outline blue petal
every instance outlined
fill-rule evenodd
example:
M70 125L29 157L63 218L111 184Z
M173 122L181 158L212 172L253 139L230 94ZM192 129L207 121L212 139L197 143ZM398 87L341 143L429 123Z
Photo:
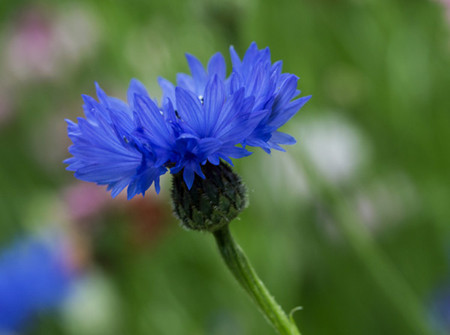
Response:
M228 147L226 148L222 148L220 152L222 153L220 154L233 158L242 158L251 155L252 153L245 149L240 147Z
M220 155L222 159L232 166L234 166L233 162L232 161L228 156L224 155Z
M242 78L240 74L236 72L233 72L227 80L227 87L228 93L232 95L233 94L237 92L238 90L244 86L244 83Z
M172 127L177 127L178 118L177 118L173 104L174 102L175 104L175 100L173 101L169 99L165 99L164 101L163 99L163 115L167 122L171 123Z
M246 139L245 141L245 145L262 148L266 153L270 153L271 151L271 146L263 139L257 136L253 136L251 137Z
M108 106L108 98L104 91L102 90L97 82L95 82L97 96L100 102Z
M140 194L145 195L145 191L149 189L154 182L155 184L155 189L158 194L160 189L159 184L159 180L160 176L168 170L165 168L155 168L151 166L146 166L140 174L136 175L128 187L127 192L127 196L128 200L134 197L135 195Z
M220 80L224 80L226 75L226 65L225 60L223 56L219 51L218 53L214 54L209 61L208 66L208 73L209 77L217 75L220 79Z
M242 62L243 64L243 70L246 75L247 75L250 70L251 66L251 65L256 63L256 59L258 55L258 48L255 42L252 42L245 54Z
M194 171L193 169L189 167L185 167L183 173L183 178L189 190L191 189L194 181L195 176Z
M72 135L80 135L80 133L78 125L72 121L68 119L65 119L65 120L67 124L67 128L69 137Z
M105 109L110 109L119 110L123 112L129 112L129 109L126 103L119 99L114 97L110 97L106 95L106 93L102 90L97 82L95 83L96 87L97 94L100 104L98 105L102 105L107 108Z
M253 97L243 99L243 91L241 90L226 101L223 111L215 130L215 136L219 138L224 142L236 144L242 142L253 130L256 125L256 123L250 127L249 120L250 113L253 106L254 101Z
M176 77L177 81L177 86L193 92L196 92L198 95L204 93L202 92L197 92L196 88L195 83L192 77L186 74L182 73L178 73Z
M133 78L130 82L129 87L127 93L127 99L130 106L133 110L135 107L135 97L136 95L144 97L149 97L148 93L144 85L138 80Z
M286 150L285 149L274 142L269 141L268 144L269 144L271 149L274 149L282 152L286 152Z
M195 173L201 177L203 179L205 179L206 178L202 171L200 166L199 164L195 164L194 166L193 164L193 169Z
M124 179L133 176L136 171L139 167L141 163L141 160L135 161L130 161L114 162L113 157L108 161L101 162L104 164L95 164L89 165L79 169L75 172L75 176L80 179L86 181L91 182L95 182L99 184L108 184L117 180ZM120 157L116 157L114 158L120 159Z
M87 121L88 120L92 123L96 123L99 115L104 115L106 114L106 110L104 106L98 103L95 99L91 97L86 95L82 95L82 98L84 102L83 109L85 113Z
M287 104L294 96L297 89L298 76L292 75L286 80L285 80L279 90L279 93L276 98L274 104L273 108L275 110L281 106L283 106Z
M271 77L273 78L277 78L281 73L283 63L282 61L278 61L274 63L271 68Z
M190 70L196 86L196 91L200 93L198 94L203 94L200 92L202 92L204 88L206 83L207 77L206 71L201 63L197 58L192 55L188 54L186 54L186 56Z
M214 76L211 80L209 80L205 90L204 103L203 108L205 112L205 124L208 129L206 129L206 133L203 135L210 135L213 127L216 123L221 113L225 100L225 88L223 82L219 80L218 76Z
M219 140L215 138L203 138L198 141L198 142L197 146L193 149L193 153L198 157L198 161L202 161L206 159L212 154L216 152L221 148L222 142Z
M212 130L211 131L211 135L220 138L226 127L232 127L231 122L236 119L242 114L240 108L241 108L245 93L245 89L241 88L230 97L226 101L222 110L218 116L217 120Z
M211 164L215 165L219 165L220 163L220 159L218 154L216 154L208 156L208 160Z
M231 58L233 68L239 71L241 70L241 66L242 64L241 60L237 54L234 48L234 46L230 46L229 50Z
M166 120L163 114L161 114L160 110L150 98L137 95L135 97L136 117L140 122L146 135L151 142L152 143L162 147L170 148L171 144L173 141L172 130L170 124Z
M177 87L175 91L178 110L180 117L185 123L186 126L193 131L197 135L204 134L207 129L205 129L204 124L203 111L202 106L198 98L191 92L179 87Z
M276 114L271 115L271 117L268 123L271 127L278 128L285 124L288 120L292 118L303 106L311 97L312 96L306 96L293 101L288 104L287 105L284 110L280 111Z
M272 136L269 142L278 143L276 144L292 145L296 143L296 139L292 136L288 134L277 131L276 130L273 134L272 132Z
M166 100L164 99L168 99L173 103L171 104L175 104L175 88L173 84L169 81L161 77L158 77L158 82L162 90L163 94L162 101Z

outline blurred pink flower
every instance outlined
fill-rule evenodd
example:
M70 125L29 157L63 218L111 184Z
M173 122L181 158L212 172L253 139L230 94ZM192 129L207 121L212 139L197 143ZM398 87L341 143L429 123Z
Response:
M20 79L28 77L51 77L55 74L56 68L56 63L53 52L54 46L54 31L50 19L42 12L34 8L28 8L17 21L12 29L10 38L6 46L7 55L6 59L9 70Z
M100 214L108 205L111 200L110 197L104 189L93 184L85 182L81 182L67 187L64 191L63 197L68 211L69 219L76 222L79 222L90 219Z
M98 38L98 28L92 13L77 6L73 8L64 8L50 13L37 7L28 7L11 26L7 37L5 62L6 68L15 79L21 80L44 79L54 79L65 73L95 50Z
M443 5L445 12L445 13L448 23L450 23L450 0L436 0L439 2Z

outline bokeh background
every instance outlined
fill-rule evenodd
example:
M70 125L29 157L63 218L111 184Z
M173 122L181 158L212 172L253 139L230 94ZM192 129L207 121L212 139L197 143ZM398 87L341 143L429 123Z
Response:
M82 94L95 95L95 80L110 95L125 98L128 81L134 77L146 84L151 94L159 98L158 75L173 81L177 72L188 72L184 52L196 55L205 63L214 52L221 51L228 58L228 47L233 44L242 56L252 40L271 49L273 61L283 59L285 71L301 76L299 88L313 99L283 128L299 141L285 153L274 152L269 156L261 151L235 163L249 189L250 205L232 225L233 232L273 294L287 311L302 306L294 315L303 335L334 334L450 334L450 6L448 0L304 0L300 1L238 0L121 1L55 0L29 1L1 0L0 13L0 334L73 335L275 334L223 266L211 236L182 230L172 216L169 197L170 175L163 178L161 195L153 192L126 202L125 196L112 199L103 187L77 181L63 166L69 144L64 119L82 116ZM30 240L38 239L48 252L36 253ZM52 282L52 272L59 272L59 285L39 285ZM6 316L19 315L16 323Z

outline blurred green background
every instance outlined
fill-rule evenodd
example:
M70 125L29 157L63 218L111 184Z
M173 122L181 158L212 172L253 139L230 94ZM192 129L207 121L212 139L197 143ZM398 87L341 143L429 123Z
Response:
M162 181L162 193L157 196L152 192L128 202L122 196L112 200L103 188L76 181L61 162L69 156L65 120L82 116L82 94L95 95L95 80L110 95L125 98L128 81L134 77L142 81L153 96L159 97L158 75L174 81L177 72L188 72L184 52L195 54L204 64L216 50L228 57L228 47L233 44L242 56L252 40L271 49L273 60L284 60L284 71L299 75L302 94L314 96L284 129L299 141L284 153L275 152L269 156L261 151L235 163L250 191L250 206L232 225L233 232L270 290L287 311L297 306L304 307L294 315L303 335L336 334L450 334L450 306L445 312L448 318L440 322L432 306L440 291L450 285L450 145L450 44L448 2L409 0L334 0L270 1L266 0L92 1L23 1L1 0L0 9L0 246L5 247L17 236L55 227L63 230L76 241L73 253L81 277L69 300L57 311L40 315L26 330L26 334L146 334L214 334L275 334L223 266L211 236L182 230L172 217L169 201L170 175Z

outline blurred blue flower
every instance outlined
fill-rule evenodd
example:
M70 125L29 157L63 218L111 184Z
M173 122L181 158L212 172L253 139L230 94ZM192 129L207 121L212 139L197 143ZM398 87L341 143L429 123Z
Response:
M35 237L28 237L17 242L0 252L0 331L17 331L34 315L38 312L57 307L62 301L68 291L72 276L64 257L61 244L50 243L44 239Z
M430 308L431 320L435 328L440 331L444 333L450 332L450 287L440 289L435 292L433 298Z
M217 166L221 159L232 164L231 158L241 158L251 154L244 146L260 146L269 153L272 148L283 150L278 144L291 144L295 142L292 136L276 131L298 111L310 97L291 100L298 96L297 77L289 74L281 74L281 61L271 65L269 48L260 51L253 42L242 62L232 48L233 72L227 79L225 61L219 52L210 59L206 70L194 56L186 55L192 75L177 74L177 87L163 78L158 78L164 94L160 107L156 101L150 98L144 86L136 80L132 80L128 92L128 104L118 99L109 97L97 86L98 101L88 96L83 96L85 118L78 118L78 124L68 120L68 134L74 144L68 150L74 156L66 160L69 171L75 171L76 178L107 186L114 198L127 186L128 199L144 192L154 183L157 193L160 189L159 178L169 170L173 175L182 171L185 184L191 189L196 174L205 179L201 166L208 162Z

